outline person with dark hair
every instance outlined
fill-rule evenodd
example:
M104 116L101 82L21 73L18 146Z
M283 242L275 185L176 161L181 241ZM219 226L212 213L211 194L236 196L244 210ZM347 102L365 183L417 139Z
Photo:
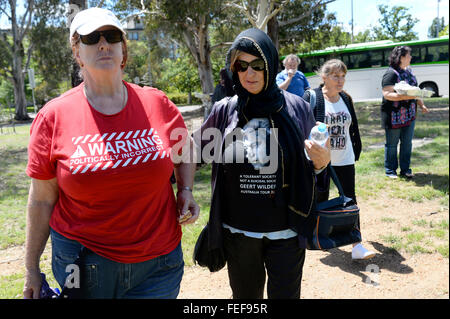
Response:
M216 160L212 163L212 194L208 232L208 251L214 251L223 246L227 262L227 266L233 298L262 299L267 275L267 298L299 298L306 243L303 233L305 222L314 205L315 195L316 175L322 172L330 160L329 141L324 148L306 138L316 123L311 110L302 98L279 88L276 82L278 62L278 51L266 33L258 29L247 29L237 36L227 54L226 65L232 77L236 95L230 99L223 99L215 104L210 115L195 136L201 136L202 140L198 142L203 150L212 142L211 129L217 129L220 134L219 145L213 151L225 154L224 159ZM306 159L305 148L311 160Z
M405 95L397 93L394 89L396 83L403 81L412 86L417 86L418 82L410 67L411 58L411 48L404 46L397 46L392 51L389 58L389 64L390 66L383 76L382 81L382 92L383 96L381 108L381 123L386 133L385 156L385 161L384 163L386 176L390 178L397 178L397 169L400 163L400 177L412 178L413 174L410 165L412 149L412 141L414 133L417 106L418 104L423 113L427 113L428 109L424 104L423 100L414 96ZM397 155L397 146L400 140L400 146L399 161Z
M230 77L227 72L228 71L224 68L223 67L220 71L220 78L219 82L216 86L211 100L211 105L225 97L231 97L235 95L235 93L233 89L233 85Z

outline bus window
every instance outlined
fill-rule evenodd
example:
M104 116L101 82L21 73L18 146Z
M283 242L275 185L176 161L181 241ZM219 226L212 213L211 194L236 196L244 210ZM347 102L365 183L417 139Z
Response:
M435 45L431 45L428 47L428 51L429 61L425 61L428 62L447 61L448 61L448 45L436 44Z
M354 66L351 60L350 55L351 54L343 54L342 56L341 54L341 59L347 67L349 69L353 69L354 67Z
M364 68L371 67L371 59L370 54L369 52L365 52L359 53L355 52L350 54L350 60L353 66L353 68Z
M383 63L385 63L382 65L386 66L389 66L389 58L393 48L388 48L390 49L385 49L384 52L384 59Z
M302 73L314 73L320 66L321 65L318 57L307 57L303 58L300 58L304 61L301 66L303 67Z
M373 51L371 56L370 65L372 67L381 67L383 64L383 51L381 50L376 50L374 51Z
M426 53L426 49L425 47L421 45L422 46L413 46L411 47L412 51L411 54L412 58L411 60L411 64L418 63L423 63Z
M298 70L302 72L302 73L306 73L307 72L306 69L306 65L305 60L301 58L300 61L300 63L298 67Z
M314 58L312 57L305 57L307 58L302 58L303 63L302 64L303 68L302 72L305 73L309 73L313 72L313 62Z

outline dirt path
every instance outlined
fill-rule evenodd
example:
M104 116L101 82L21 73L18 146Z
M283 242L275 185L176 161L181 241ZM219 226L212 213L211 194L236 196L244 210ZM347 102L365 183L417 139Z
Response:
M389 209L377 209L377 203L360 203L361 213L361 221L364 240L363 244L377 253L374 258L364 261L351 261L351 246L325 251L307 251L305 264L303 269L302 292L301 298L310 299L338 299L342 298L381 299L389 298L402 299L426 299L449 298L449 260L438 253L422 253L412 254L388 248L380 238L391 233L395 234L402 232L402 226L410 225L412 220L424 220L428 223L437 223L444 219L448 219L448 209L443 210L438 203L412 203L402 200L398 205ZM214 274L198 266L186 267L179 298L183 299L196 298L215 298L224 299L231 298L232 294L228 284L228 278L226 268ZM390 218L395 218L395 222L382 222Z

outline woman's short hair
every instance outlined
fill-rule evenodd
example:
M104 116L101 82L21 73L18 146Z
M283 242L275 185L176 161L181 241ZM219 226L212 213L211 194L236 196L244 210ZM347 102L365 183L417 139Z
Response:
M282 62L283 66L285 66L285 65L288 61L292 59L295 60L298 65L302 62L301 61L299 57L297 55L293 54L290 54L288 55L284 58Z
M343 72L345 75L347 72L347 68L344 62L338 59L333 59L326 61L316 72L317 75L322 76L326 76L339 72Z
M407 46L396 46L392 51L389 57L389 66L396 70L399 70L401 61L401 57L406 56L408 53L411 54L411 48Z

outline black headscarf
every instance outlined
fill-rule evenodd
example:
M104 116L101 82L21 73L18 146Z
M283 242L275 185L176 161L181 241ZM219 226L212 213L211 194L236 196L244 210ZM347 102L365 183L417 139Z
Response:
M245 111L255 116L267 116L274 113L281 108L284 102L284 98L281 91L276 84L276 77L278 69L278 52L267 34L258 29L253 28L241 32L236 38L228 52L226 60L226 68L230 73L233 81L234 89L238 96L238 107L240 114L245 107ZM242 87L237 72L231 72L231 63L236 51L242 51L260 58L264 60L265 65L264 76L264 86L262 91L257 94L252 94Z
M312 204L312 191L314 184L311 174L311 165L304 155L304 136L298 124L292 118L288 112L283 93L276 83L279 59L277 50L273 43L266 33L258 29L253 28L241 32L234 41L228 52L226 60L226 67L233 80L234 88L238 98L237 109L240 121L243 117L249 118L258 117L271 117L275 125L281 132L287 140L287 149L283 150L289 152L290 172L288 173L283 170L284 181L289 184L288 194L286 198L288 209L296 215L304 217L309 214ZM265 82L262 91L257 94L252 94L242 87L237 72L231 72L231 63L237 50L259 57L264 60L265 64L264 78ZM281 190L275 198L280 198Z

